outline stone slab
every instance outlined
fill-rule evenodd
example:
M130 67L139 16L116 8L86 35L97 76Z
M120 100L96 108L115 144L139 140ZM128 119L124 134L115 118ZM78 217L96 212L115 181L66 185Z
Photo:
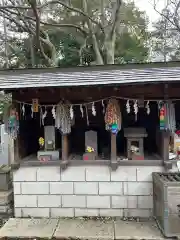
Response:
M12 238L39 238L52 238L58 222L58 219L26 219L10 218L6 223L0 230L0 238L5 238L3 237Z
M113 220L109 220L105 219L99 220L75 219L46 219L44 218L40 219L14 218L10 218L0 230L0 239L8 238L15 239L33 239L37 238L48 239L61 239L65 240L68 239L91 240L130 240L166 240L161 234L154 221L141 222L131 221Z
M59 221L58 225L54 234L55 239L79 239L90 240L105 239L109 240L114 239L114 226L112 221L91 220L77 219L76 220L72 219L65 219Z
M120 240L127 240L131 239L136 240L165 240L160 231L157 227L157 224L153 221L142 222L130 221L126 221L118 220L114 222L115 232L115 239Z

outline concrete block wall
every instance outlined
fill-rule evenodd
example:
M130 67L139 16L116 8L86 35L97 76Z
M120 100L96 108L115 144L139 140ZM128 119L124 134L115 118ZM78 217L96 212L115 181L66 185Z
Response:
M114 172L106 166L88 166L70 167L64 171L60 172L60 167L43 166L41 167L23 167L13 172L14 195L15 217L62 217L96 216L141 217L151 217L153 204L152 197L152 172L157 172L162 171L162 167L155 167L151 166L147 167L121 166Z

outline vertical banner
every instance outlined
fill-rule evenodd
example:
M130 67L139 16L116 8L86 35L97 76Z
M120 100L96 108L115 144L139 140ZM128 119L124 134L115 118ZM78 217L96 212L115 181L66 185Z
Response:
M34 113L37 113L39 110L39 104L38 99L32 99L32 108Z

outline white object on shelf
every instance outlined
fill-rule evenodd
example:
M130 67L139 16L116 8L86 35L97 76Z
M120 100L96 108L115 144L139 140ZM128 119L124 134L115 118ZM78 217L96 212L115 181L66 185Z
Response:
M180 171L180 161L177 161L177 166L179 173Z

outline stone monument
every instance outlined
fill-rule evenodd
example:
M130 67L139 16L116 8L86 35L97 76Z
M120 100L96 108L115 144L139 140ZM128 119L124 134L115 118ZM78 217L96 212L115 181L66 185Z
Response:
M85 133L85 152L83 156L83 160L93 160L97 159L98 152L97 139L97 132L91 130L86 132Z

